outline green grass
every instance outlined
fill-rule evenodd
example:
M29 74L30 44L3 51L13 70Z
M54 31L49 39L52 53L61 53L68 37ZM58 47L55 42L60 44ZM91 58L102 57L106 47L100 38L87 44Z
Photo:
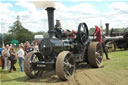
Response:
M108 60L104 59L104 67L103 69L99 69L99 70L104 72L105 73L110 77L113 82L117 82L113 85L127 85L128 81L128 51L119 51L115 52L109 53L109 57L112 59ZM28 79L25 74L24 72L20 72L20 70L18 62L17 63L16 65L17 71L13 71L10 73L7 72L9 71L2 71L1 66L0 69L0 85L42 85L42 82L41 84L40 79L38 80L37 78L36 80L32 79ZM51 81L53 80L48 80Z
M115 52L109 53L109 55L111 59L112 60L105 61L104 63L104 67L105 65L104 69L101 70L108 75L112 82L113 80L114 84L115 85L128 85L128 51L117 51Z
M115 52L109 53L109 55L111 59L110 61L104 62L104 65L109 68L111 67L119 69L128 70L128 51L119 51Z

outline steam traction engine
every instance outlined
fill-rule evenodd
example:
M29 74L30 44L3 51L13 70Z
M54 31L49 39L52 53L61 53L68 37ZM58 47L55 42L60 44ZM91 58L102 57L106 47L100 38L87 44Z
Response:
M43 72L49 69L56 69L56 73L61 80L67 80L72 77L75 70L76 64L77 63L86 62L92 66L93 67L98 68L102 66L103 55L102 46L97 42L91 42L91 41L88 36L88 28L86 24L85 23L81 23L79 24L77 33L76 38L70 40L66 39L59 39L54 37L56 33L56 31L54 27L54 11L55 9L51 7L50 7L46 9L48 14L49 32L48 30L49 36L49 38L43 38L39 45L39 52L31 52L26 55L24 63L24 70L27 76L31 78L37 77L42 75Z

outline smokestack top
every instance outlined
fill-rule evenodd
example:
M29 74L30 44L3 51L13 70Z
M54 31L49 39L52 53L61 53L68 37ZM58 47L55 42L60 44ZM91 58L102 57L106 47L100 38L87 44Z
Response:
M106 23L106 25L109 25L109 23Z
M55 8L53 7L48 7L44 10L55 10Z
M46 8L46 9L48 16L48 23L49 29L48 34L49 32L49 38L53 38L51 37L55 36L54 23L54 12L55 8L53 7L50 7Z

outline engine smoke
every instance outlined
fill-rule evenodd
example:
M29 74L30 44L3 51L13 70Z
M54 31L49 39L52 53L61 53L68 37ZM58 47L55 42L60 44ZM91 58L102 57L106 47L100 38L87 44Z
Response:
M55 7L55 4L53 0L37 0L33 1L33 2L36 8L44 8L45 9L49 7Z

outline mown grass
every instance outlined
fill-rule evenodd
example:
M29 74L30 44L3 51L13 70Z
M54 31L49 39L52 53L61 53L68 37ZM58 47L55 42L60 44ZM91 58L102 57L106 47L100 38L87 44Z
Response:
M105 66L102 70L105 74L109 76L110 79L107 80L111 80L114 84L115 85L128 85L128 51L120 50L122 51L118 51L110 53L109 54L109 55L111 59L112 60L106 61L104 62L104 66Z
M128 70L128 51L120 50L122 51L117 51L110 53L109 54L109 55L111 59L110 61L104 62L104 65L109 68L111 67L115 68L120 69Z
M112 59L108 60L104 59L104 68L98 70L101 71L102 71L108 75L115 84L113 85L127 85L128 81L128 51L115 51L117 52L113 52L109 53L109 57ZM28 79L25 74L24 72L20 72L20 70L18 62L17 63L16 65L17 71L13 71L10 73L7 72L9 71L2 71L1 66L0 69L0 85L43 85L40 81L40 79ZM47 81L50 82L54 80L52 80Z

